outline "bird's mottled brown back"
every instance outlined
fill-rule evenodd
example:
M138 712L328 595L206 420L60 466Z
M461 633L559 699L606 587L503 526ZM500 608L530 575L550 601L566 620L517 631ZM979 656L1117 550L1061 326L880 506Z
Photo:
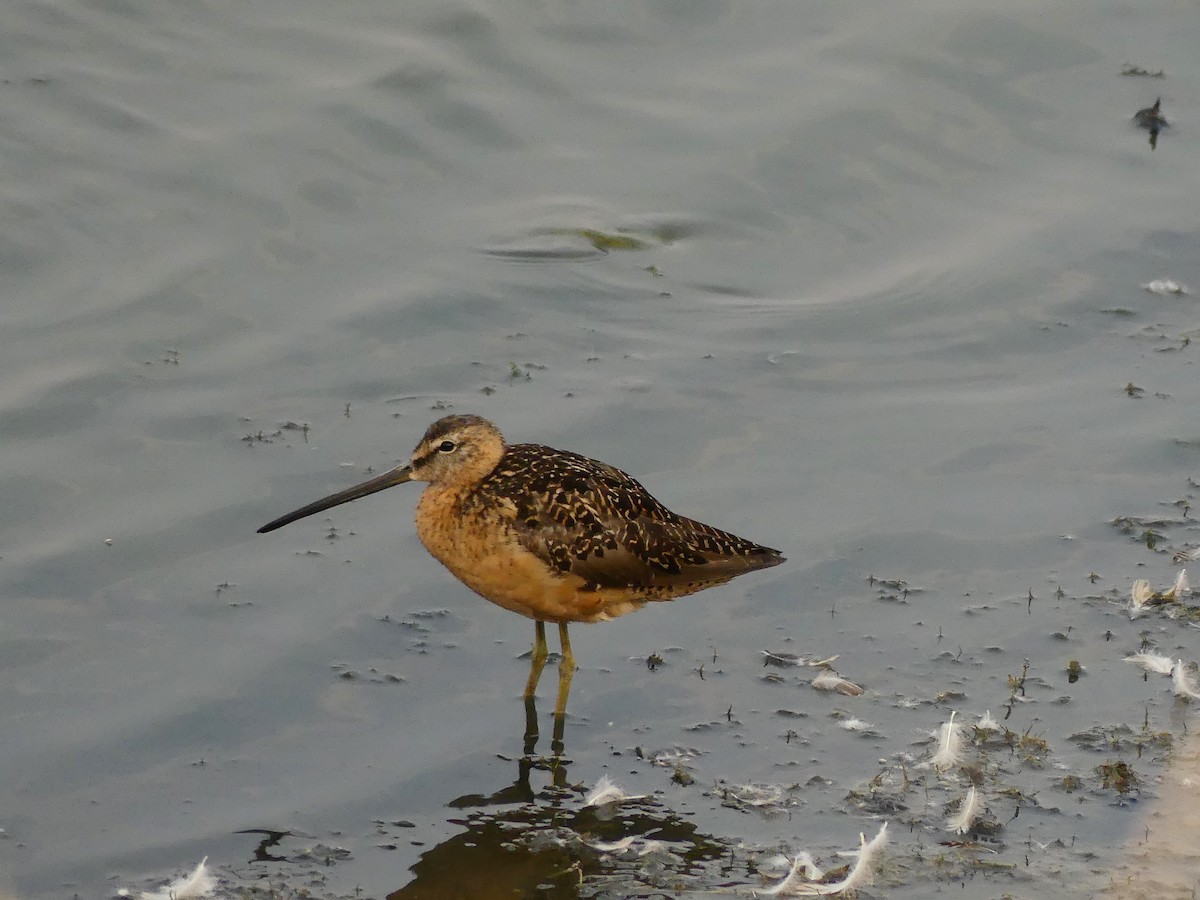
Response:
M488 510L506 509L506 525L515 540L562 576L579 576L587 589L626 589L647 599L669 599L724 582L742 573L779 564L785 560L779 552L677 514L656 500L639 482L619 469L577 454L531 443L507 446L499 464L462 500L464 517L488 516Z

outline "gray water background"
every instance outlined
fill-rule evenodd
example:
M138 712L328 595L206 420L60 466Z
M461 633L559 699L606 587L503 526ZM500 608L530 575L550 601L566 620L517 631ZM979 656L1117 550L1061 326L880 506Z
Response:
M1007 702L1009 677L1029 658L1033 702L1015 705L1009 727L1042 735L1052 748L1040 786L1073 772L1090 786L1008 826L1011 858L1060 839L1031 869L1094 880L1141 824L1138 805L1094 784L1098 762L1066 737L1115 722L1181 733L1195 714L1119 660L1147 633L1164 654L1196 659L1196 630L1158 616L1131 622L1120 606L1136 576L1166 587L1179 567L1108 524L1117 515L1174 516L1200 470L1197 298L1153 295L1139 285L1164 276L1198 287L1197 8L1183 3L388 3L66 2L9 2L0 14L0 272L0 829L0 884L23 897L97 896L209 862L243 872L256 841L239 829L289 829L350 850L330 883L376 896L404 886L422 850L462 830L448 801L508 783L520 750L529 623L474 598L421 550L410 519L418 488L391 491L298 525L265 537L253 533L265 520L401 461L439 409L488 415L512 438L574 449L631 471L669 506L785 551L787 566L573 634L578 664L567 737L572 779L590 785L606 771L719 836L757 847L846 849L879 822L847 810L843 798L905 752L919 760L951 708L968 719ZM793 671L764 681L762 650L841 656L837 669L869 690L858 700L812 692ZM722 807L715 784L805 784L821 778L784 817ZM637 760L632 748L697 750L691 789ZM1160 94L1171 125L1153 150L1129 117ZM898 858L946 836L893 828ZM375 821L410 821L395 849L379 850ZM635 236L641 249L598 248L592 231ZM831 712L874 723L866 737L841 730ZM1127 62L1166 72L1163 79L1120 77ZM907 597L880 588L869 576L906 581ZM1087 677L1068 685L1068 660L1082 661Z

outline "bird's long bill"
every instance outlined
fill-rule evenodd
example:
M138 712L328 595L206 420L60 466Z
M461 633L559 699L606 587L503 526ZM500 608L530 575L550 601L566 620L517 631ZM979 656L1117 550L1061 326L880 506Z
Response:
M276 519L258 529L258 533L265 533L275 530L295 521L312 515L335 506L355 500L396 485L410 481L412 476L411 466L405 465L393 469L367 481L316 501Z

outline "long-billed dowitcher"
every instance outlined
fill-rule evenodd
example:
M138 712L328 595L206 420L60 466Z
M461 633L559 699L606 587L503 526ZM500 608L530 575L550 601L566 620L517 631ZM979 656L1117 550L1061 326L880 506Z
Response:
M416 509L416 529L424 547L462 582L489 601L535 620L535 641L525 697L532 698L548 655L544 623L558 624L562 648L556 716L563 716L575 664L566 627L572 622L595 622L617 617L653 601L678 598L726 582L744 573L784 562L782 553L675 513L656 500L638 481L619 469L575 453L535 444L506 444L497 426L476 415L451 415L433 422L413 451L410 461L370 480L304 506L261 527L260 534L327 509L409 481L428 482Z

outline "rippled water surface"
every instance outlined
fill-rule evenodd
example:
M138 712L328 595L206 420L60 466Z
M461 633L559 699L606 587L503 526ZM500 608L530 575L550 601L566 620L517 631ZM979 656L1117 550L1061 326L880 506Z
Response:
M1166 590L1200 537L1193 513L1200 482L1200 300L1141 288L1155 278L1200 287L1197 218L1200 13L1178 3L934 3L178 2L10 2L0 30L0 252L5 286L0 321L0 888L23 898L98 897L159 886L207 857L225 895L271 886L323 896L609 896L750 891L779 880L770 858L809 849L829 868L888 820L892 843L874 893L917 898L948 887L968 897L1095 894L1145 832L1166 771L1199 713L1121 658L1142 646L1186 663L1200 656L1192 594L1131 620L1126 604L1134 578ZM543 680L534 748L521 698L532 626L470 594L423 552L411 522L418 486L402 487L262 537L254 530L277 515L395 464L445 409L492 417L511 439L570 448L627 469L672 508L785 551L786 565L606 624L573 628L577 671L561 754L551 753L552 673ZM927 764L951 711L966 728L965 762L940 773ZM864 695L816 692L810 670L763 653L826 659ZM972 782L986 802L981 827L963 837L945 827ZM606 773L640 800L597 812L582 796ZM1170 125L1152 146L1130 117L1159 96ZM988 734L971 727L989 709L1000 725Z

